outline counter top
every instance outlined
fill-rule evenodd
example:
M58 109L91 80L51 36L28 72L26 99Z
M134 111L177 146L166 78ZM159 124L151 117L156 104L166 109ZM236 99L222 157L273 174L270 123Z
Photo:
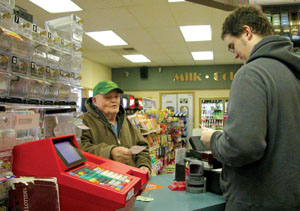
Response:
M178 211L207 210L224 210L225 206L225 201L223 196L208 192L204 193L191 193L184 191L172 191L167 187L174 181L174 174L168 174L164 175L152 176L149 181L150 182L158 185L163 186L163 188L151 190L144 191L141 196L154 198L154 200L149 202L136 201L134 208L134 211L157 211L161 210L166 211Z

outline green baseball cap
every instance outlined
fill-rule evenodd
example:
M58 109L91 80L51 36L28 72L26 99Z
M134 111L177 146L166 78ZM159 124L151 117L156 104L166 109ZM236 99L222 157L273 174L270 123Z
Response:
M123 93L123 90L120 88L119 87L116 83L112 81L106 80L107 81L102 81L100 82L94 87L93 92L93 96L96 96L98 94L106 94L114 90L116 90L120 93Z

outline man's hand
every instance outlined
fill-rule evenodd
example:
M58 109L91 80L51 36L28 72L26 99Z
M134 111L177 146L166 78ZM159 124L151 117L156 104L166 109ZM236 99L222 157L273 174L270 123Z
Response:
M142 169L146 171L147 171L148 175L149 179L151 175L150 174L150 170L147 168L149 167L143 166L139 168Z
M132 153L131 153L129 149L124 147L116 147L111 150L111 155L113 159L114 160L120 162L124 164L128 164L131 158Z
M209 148L210 150L210 141L212 134L217 130L215 130L208 128L202 128L201 136L201 140L208 150Z

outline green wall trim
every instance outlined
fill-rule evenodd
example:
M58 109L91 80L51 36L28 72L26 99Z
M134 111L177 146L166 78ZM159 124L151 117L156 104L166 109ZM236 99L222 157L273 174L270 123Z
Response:
M232 81L230 79L230 75L232 80L233 76L242 65L203 65L199 66L193 66L159 67L148 67L148 79L142 79L140 73L140 67L130 68L112 68L112 80L116 82L120 87L126 91L153 90L176 90L213 89L230 89ZM218 80L213 79L217 76Z

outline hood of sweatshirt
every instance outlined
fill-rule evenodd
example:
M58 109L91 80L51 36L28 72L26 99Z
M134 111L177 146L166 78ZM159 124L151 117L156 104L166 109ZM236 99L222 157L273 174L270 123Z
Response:
M272 58L277 60L281 62L287 66L299 80L300 78L300 57L296 55L293 51L293 43L287 38L281 36L275 35L274 36L270 36L266 37L256 44L252 51L250 56L247 62L245 63L248 63L258 58L264 57L267 58Z

